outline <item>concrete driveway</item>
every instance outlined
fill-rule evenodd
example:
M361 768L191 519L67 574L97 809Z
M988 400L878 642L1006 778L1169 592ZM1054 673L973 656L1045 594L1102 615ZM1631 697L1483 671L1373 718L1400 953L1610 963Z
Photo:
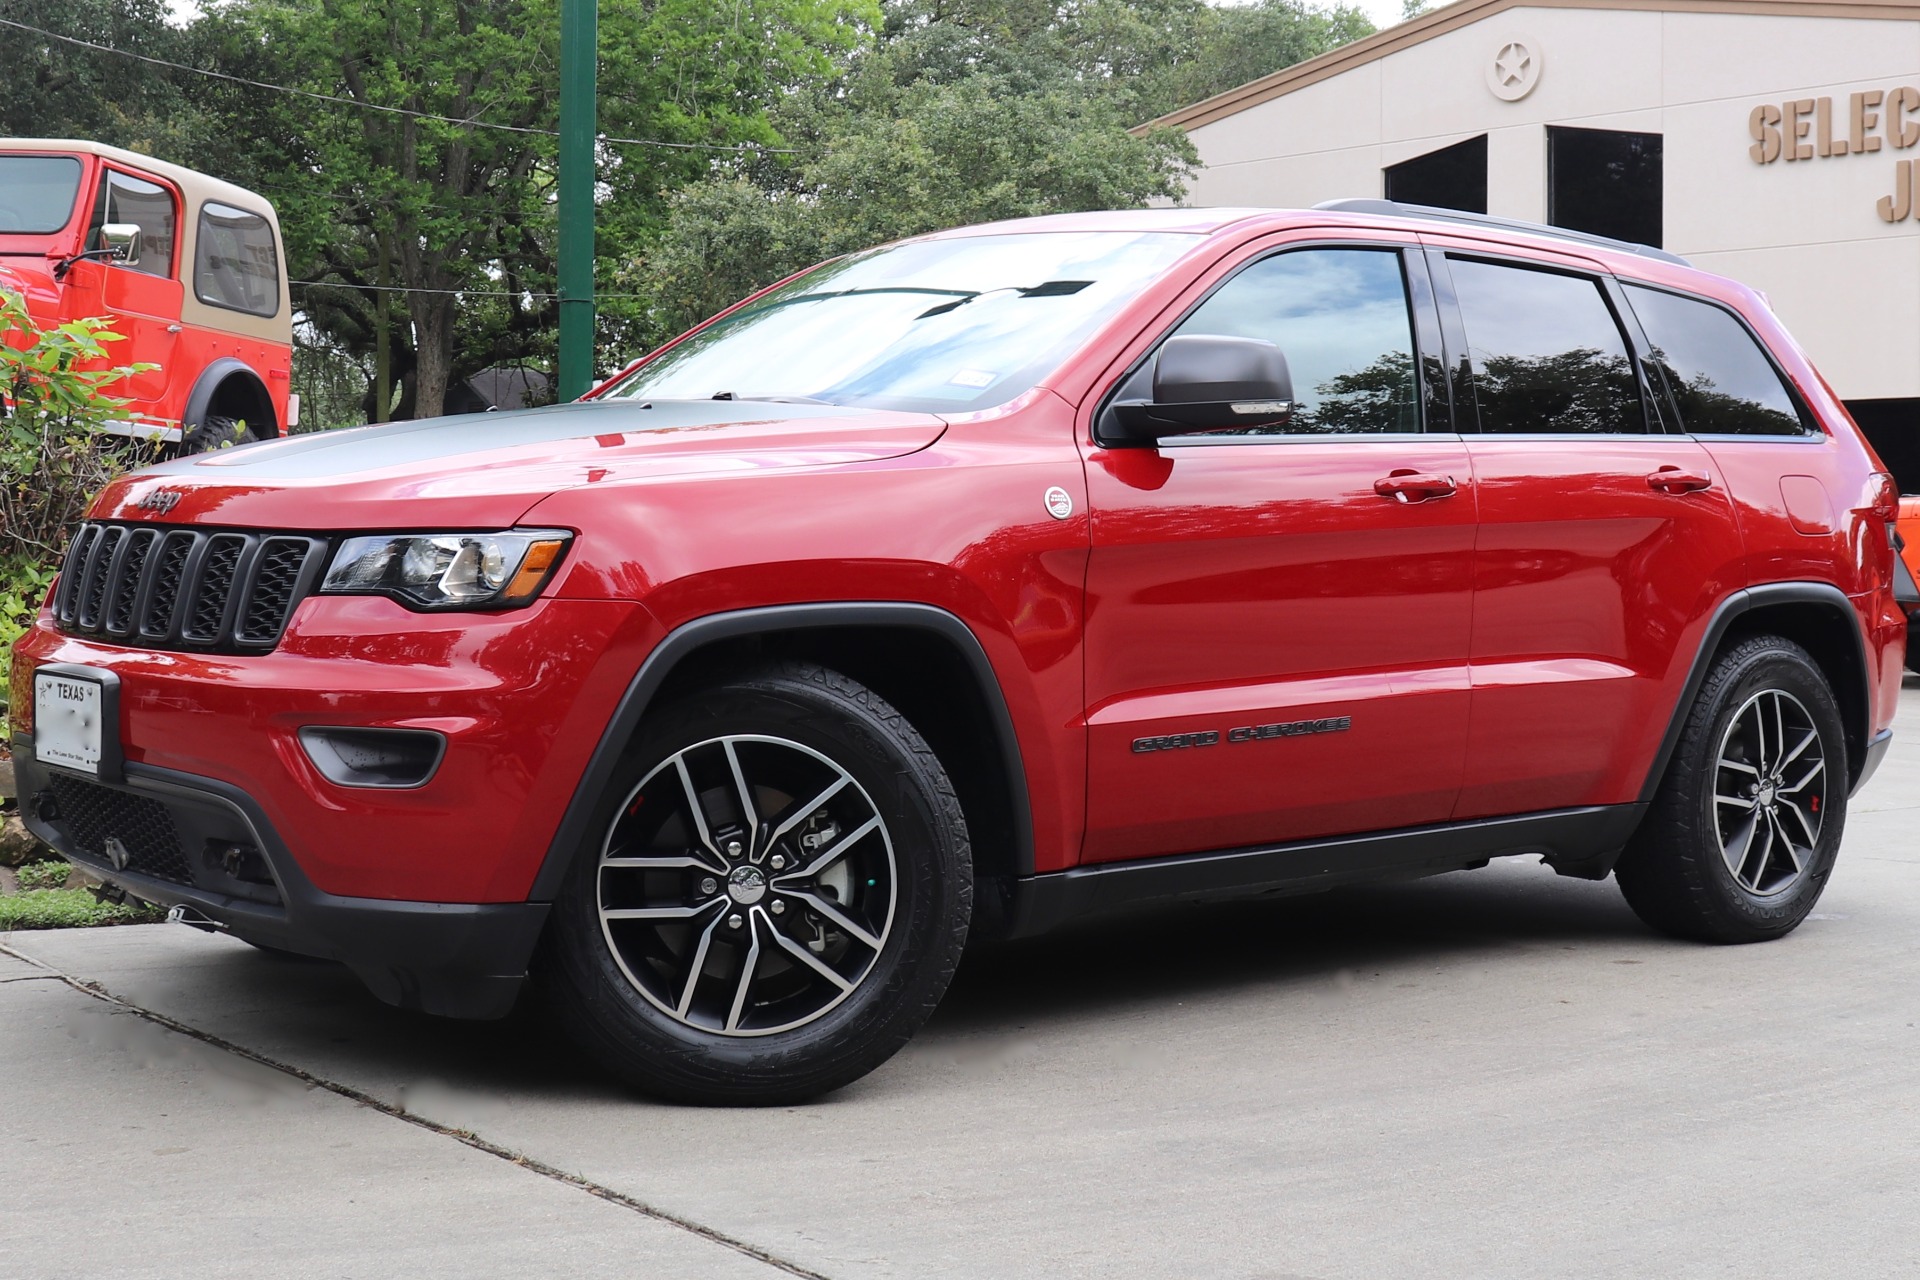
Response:
M1892 756L1852 809L1842 858L1818 913L1787 941L1739 949L1677 944L1651 936L1607 884L1560 880L1528 858L1429 880L1288 901L1182 907L974 954L935 1021L908 1050L868 1079L813 1107L764 1111L677 1110L634 1098L579 1063L534 1008L500 1024L448 1024L384 1009L335 967L284 961L173 925L0 937L0 1276L1245 1277L1879 1277L1920 1271L1920 693L1910 683Z

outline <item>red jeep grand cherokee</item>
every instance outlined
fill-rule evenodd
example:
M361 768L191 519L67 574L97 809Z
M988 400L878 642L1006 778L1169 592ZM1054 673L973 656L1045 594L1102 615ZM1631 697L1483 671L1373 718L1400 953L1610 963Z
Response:
M1565 875L1617 879L1648 923L1675 936L1729 942L1781 937L1809 913L1835 863L1848 801L1887 747L1906 635L1891 589L1896 492L1833 395L1756 294L1655 250L1436 210L1349 201L1315 211L1156 210L1050 218L946 232L829 262L758 295L661 350L588 403L294 438L172 462L116 482L99 497L13 670L17 767L33 830L116 885L261 946L341 959L386 1001L441 1014L501 1015L532 972L583 1044L623 1077L663 1097L760 1103L801 1098L850 1082L895 1053L940 1000L969 935L1025 935L1093 910L1203 895L1305 891L1537 852Z

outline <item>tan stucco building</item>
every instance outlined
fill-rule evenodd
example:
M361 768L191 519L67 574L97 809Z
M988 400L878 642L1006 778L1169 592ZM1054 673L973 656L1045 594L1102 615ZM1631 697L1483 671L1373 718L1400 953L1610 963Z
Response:
M1649 241L1763 290L1870 433L1908 491L1920 491L1920 4L1850 0L1463 0L1164 118L1189 132L1203 162L1186 199L1192 205L1304 206L1339 197L1382 197L1455 207Z

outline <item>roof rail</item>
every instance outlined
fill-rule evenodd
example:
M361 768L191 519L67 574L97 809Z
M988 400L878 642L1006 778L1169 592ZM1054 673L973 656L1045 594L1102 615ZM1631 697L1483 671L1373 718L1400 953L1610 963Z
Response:
M1366 198L1346 198L1327 201L1314 205L1315 210L1382 216L1406 217L1459 222L1539 235L1612 249L1688 267L1693 265L1680 256L1652 246L1548 225L1445 208L1402 203L1389 200Z

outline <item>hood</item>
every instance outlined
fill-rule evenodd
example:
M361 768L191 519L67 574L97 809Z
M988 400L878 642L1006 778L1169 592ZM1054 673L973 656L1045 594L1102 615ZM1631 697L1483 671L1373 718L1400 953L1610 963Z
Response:
M939 438L947 424L934 415L751 401L578 402L521 412L475 414L310 434L173 460L122 478L102 492L93 516L305 530L510 527L538 501L562 489L614 480L821 467L892 458L924 448ZM164 498L141 501L160 490L180 495L163 508Z

